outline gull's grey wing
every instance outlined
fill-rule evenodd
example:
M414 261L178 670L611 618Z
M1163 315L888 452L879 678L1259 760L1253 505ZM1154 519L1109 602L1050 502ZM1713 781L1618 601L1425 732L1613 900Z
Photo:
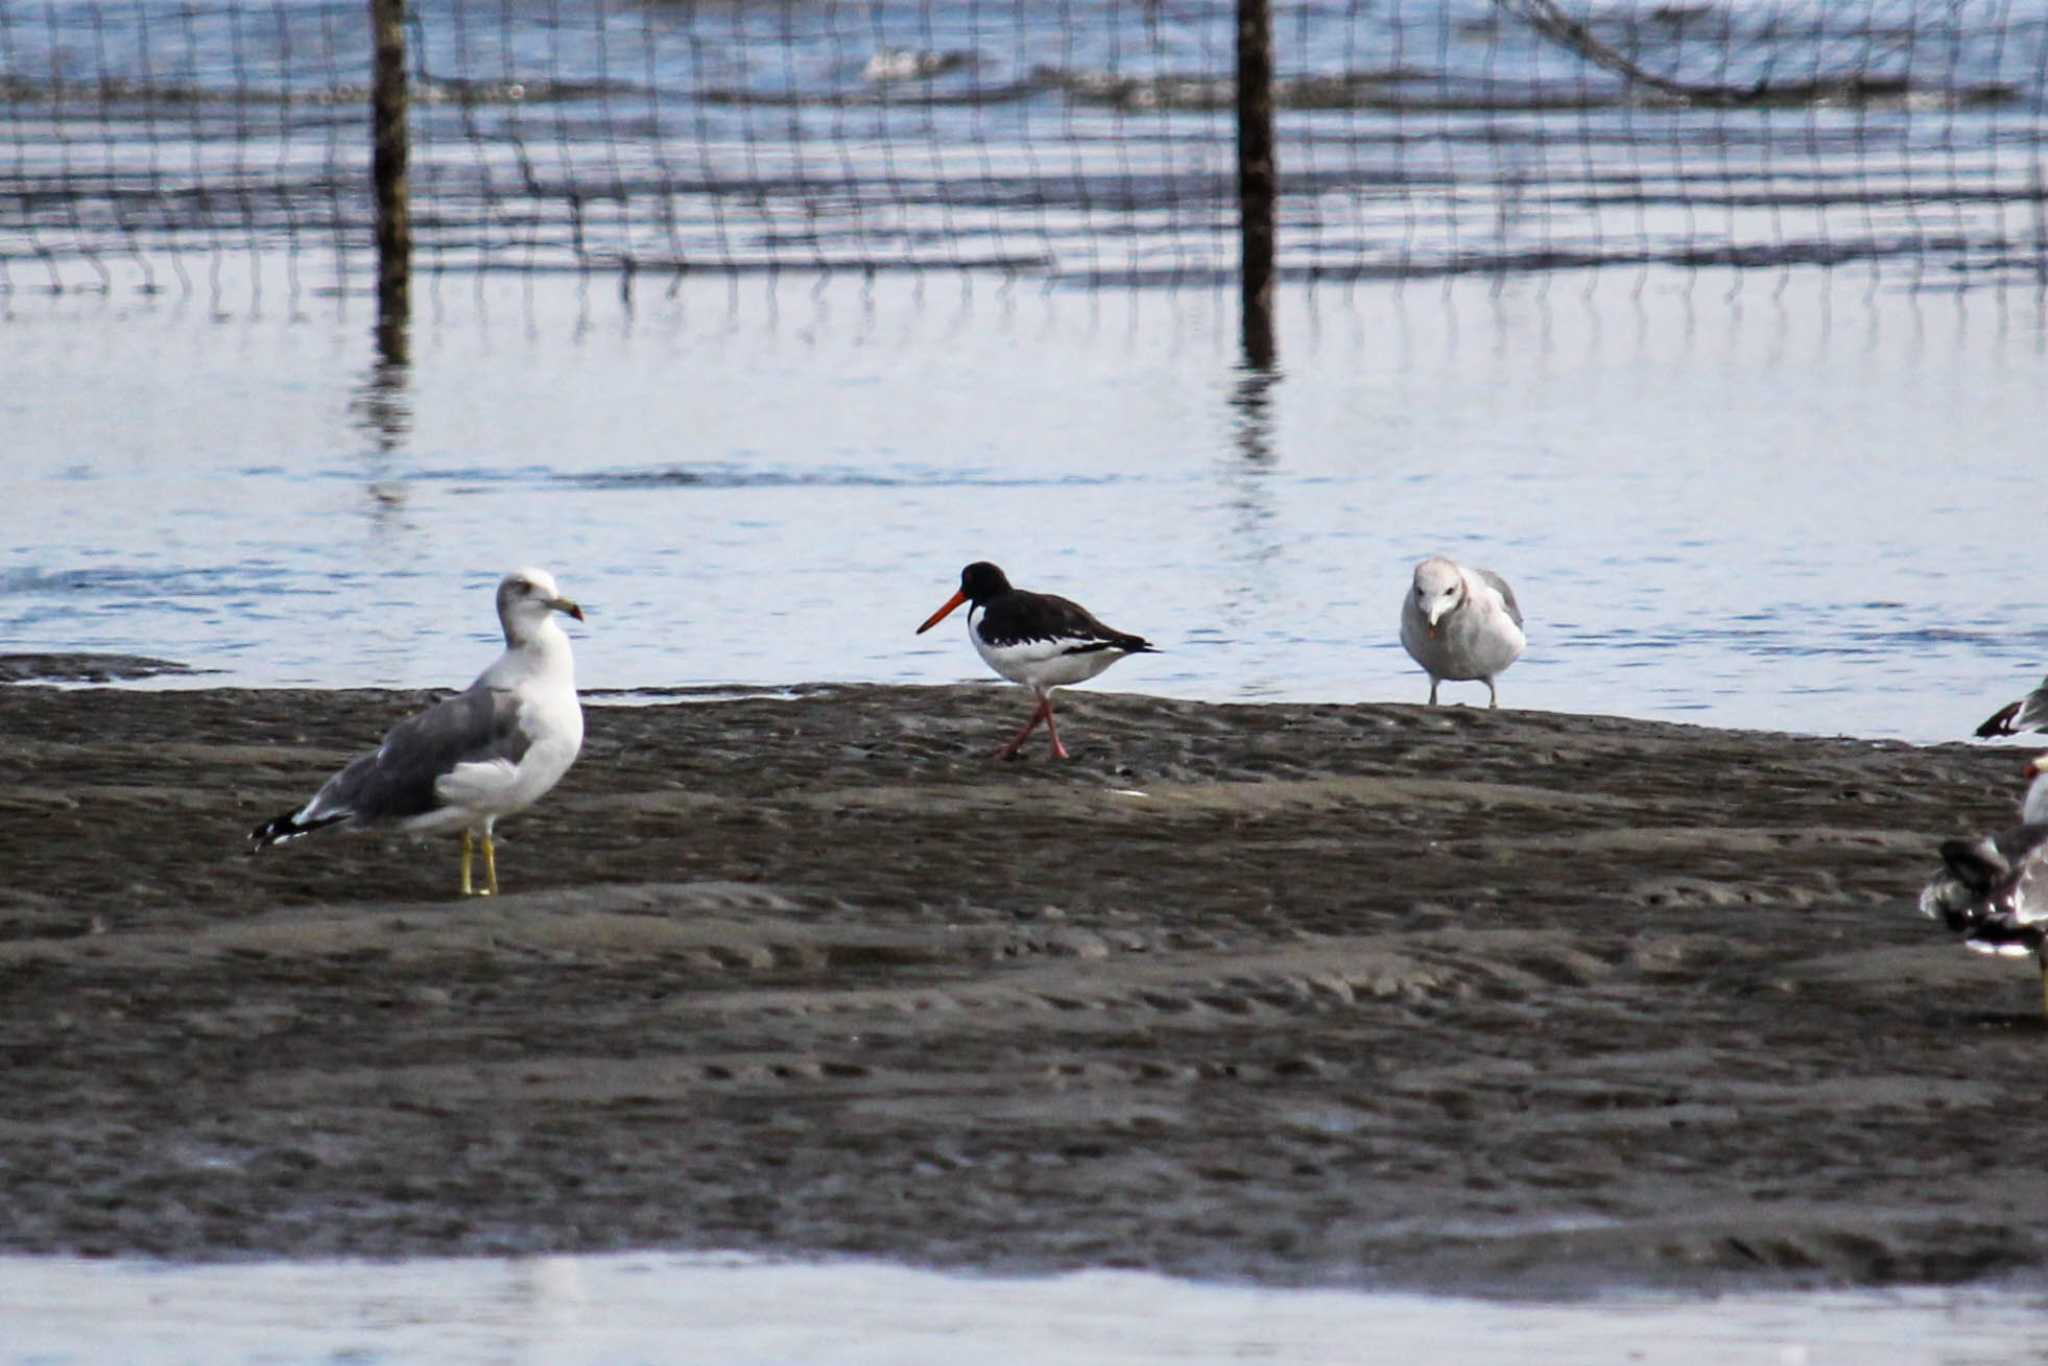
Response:
M1505 579L1496 572L1486 569L1478 569L1473 571L1486 583L1500 593L1509 615L1518 628L1523 625L1523 619L1514 592Z
M402 820L432 811L443 804L436 793L436 782L460 764L501 761L517 764L532 743L519 724L519 701L511 691L476 686L394 726L377 750L353 761L325 784L301 816L308 819L345 815L364 824Z
M2010 912L2015 922L2024 925L2035 925L2048 920L2048 837L2031 849L2022 860L2012 882Z
M2008 705L1982 723L1975 733L1980 738L2017 734L2023 731L2048 729L2048 678L2044 678L2042 685L2022 699Z
M2010 873L1997 882L1969 908L1963 928L1966 945L1980 951L2008 955L2042 951L2048 919L2048 842L2048 827L2026 827L2037 835L2035 844L2016 860Z

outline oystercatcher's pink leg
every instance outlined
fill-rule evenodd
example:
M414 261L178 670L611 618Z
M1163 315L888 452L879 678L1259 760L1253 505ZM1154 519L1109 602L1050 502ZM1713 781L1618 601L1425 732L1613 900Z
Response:
M1050 708L1049 699L1042 698L1037 709L1033 713L1030 719L1011 741L997 751L995 757L999 759L1008 759L1014 756L1023 742L1042 720L1050 722Z
M1054 757L1064 760L1070 757L1059 739L1054 722L1049 692L1043 702L1044 717L1051 741L1052 753Z

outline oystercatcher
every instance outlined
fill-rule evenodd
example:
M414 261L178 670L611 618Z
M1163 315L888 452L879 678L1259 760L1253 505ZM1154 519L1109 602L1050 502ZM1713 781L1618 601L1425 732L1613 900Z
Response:
M1942 921L1974 950L2010 956L2035 955L2042 972L2044 1012L2048 1012L2048 753L2031 759L2024 771L2030 784L2020 810L2020 825L1995 835L1945 841L1939 848L1945 868L1922 889L1918 904L1922 913Z
M1158 651L1144 638L1110 629L1073 600L1014 588L1000 568L990 562L975 562L962 569L959 589L916 630L925 633L964 602L971 604L968 615L969 636L979 655L1002 677L1032 688L1039 702L1027 724L995 756L1004 759L1013 756L1040 720L1046 724L1055 758L1070 757L1056 733L1051 689L1090 680L1127 655Z
M1495 677L1515 661L1524 650L1523 620L1511 586L1492 570L1466 568L1440 555L1423 560L1414 568L1411 591L1404 596L1400 628L1401 641L1411 657L1428 672L1431 682L1429 705L1436 705L1440 681L1484 680L1489 689L1489 707L1498 707Z
M561 595L553 578L543 570L525 569L503 577L495 601L507 648L466 690L392 727L377 750L358 757L325 782L310 801L253 829L251 853L332 826L391 828L415 834L462 830L461 894L495 895L499 891L492 834L496 819L530 807L563 777L579 753L584 725L574 681L570 639L553 617L558 612L583 620L581 607ZM485 890L473 892L472 840L480 840L486 875Z

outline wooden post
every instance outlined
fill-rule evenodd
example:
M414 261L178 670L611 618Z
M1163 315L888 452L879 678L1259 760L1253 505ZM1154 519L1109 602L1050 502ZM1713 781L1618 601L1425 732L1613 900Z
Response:
M1241 221L1241 261L1242 343L1246 364L1257 369L1270 369L1276 360L1273 314L1275 219L1278 190L1274 138L1272 24L1268 0L1237 0L1237 54L1238 184Z
M400 352L410 312L410 261L412 248L408 178L409 149L406 81L405 0L369 0L374 49L372 92L373 176L377 218L379 341L389 348L386 338L395 338Z

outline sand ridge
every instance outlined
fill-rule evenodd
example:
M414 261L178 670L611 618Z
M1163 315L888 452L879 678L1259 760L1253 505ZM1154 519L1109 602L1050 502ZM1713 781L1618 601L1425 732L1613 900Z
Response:
M1552 1293L1623 1282L1682 1286L1962 1279L2042 1266L2039 989L2028 966L1968 956L1911 906L1939 837L2010 818L2023 751L1722 732L1615 718L1393 705L1218 706L1089 691L1062 695L1070 763L987 758L1016 726L1019 692L970 688L818 688L734 700L590 706L584 759L549 799L501 828L502 900L456 901L454 841L335 835L247 856L245 835L426 698L424 693L0 689L0 1041L0 1248L184 1256L466 1253L663 1246L860 1254L1016 1271L1106 1264L1267 1280Z

